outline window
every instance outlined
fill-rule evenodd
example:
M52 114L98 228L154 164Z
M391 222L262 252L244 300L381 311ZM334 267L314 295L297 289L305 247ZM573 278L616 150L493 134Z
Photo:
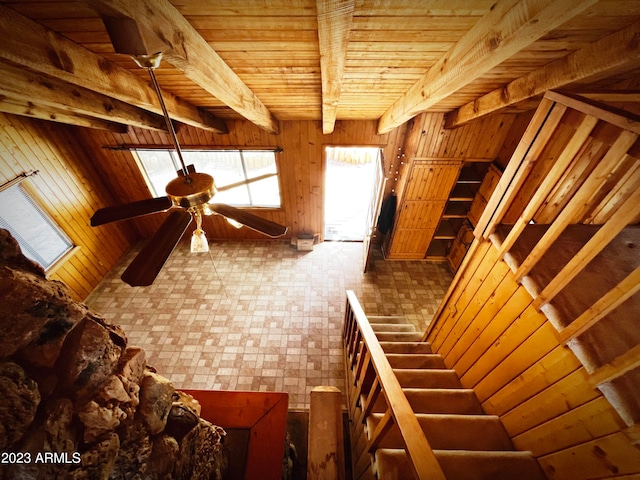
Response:
M68 252L74 247L73 243L54 221L43 210L21 185L17 184L0 191L0 227L8 230L18 242L24 255L28 258L38 263L47 271Z
M275 152L268 151L227 150L223 151L201 150L182 151L183 159L187 165L193 164L197 172L206 173L213 176L217 188L238 183L236 187L216 193L215 202L238 206L269 207L280 207L281 203L275 158ZM135 150L155 196L165 196L165 186L176 177L179 164L176 153L169 150L139 150Z

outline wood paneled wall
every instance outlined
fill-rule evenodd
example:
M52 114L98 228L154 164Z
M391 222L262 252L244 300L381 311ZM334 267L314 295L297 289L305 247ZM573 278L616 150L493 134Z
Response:
M385 194L391 192L399 181L405 136L405 125L382 135L376 134L376 121L338 121L333 134L323 135L320 121L282 121L279 135L270 134L247 121L227 120L229 134L216 134L181 125L178 131L178 139L184 149L190 146L255 147L279 147L284 150L277 155L282 201L281 209L254 209L253 213L289 226L289 234L294 236L301 232L322 234L324 226L323 214L324 192L324 147L332 145L353 146L378 146L383 148L384 168L388 181ZM455 130L444 130L444 114L435 113L420 115L418 142L412 155L421 157L482 158L496 158L506 138L514 133L512 127L516 115L498 115L474 122ZM109 182L112 189L123 203L144 198L150 195L131 152L106 150L103 146L132 145L171 145L169 137L161 133L139 129L131 129L126 135L104 131L84 130L83 135L96 160L95 165ZM209 238L253 239L266 237L245 228L237 230L219 217L206 217L204 227ZM143 237L149 237L158 227L164 214L158 214L151 217L132 221Z
M216 134L181 125L178 132L179 143L186 149L190 146L227 147L279 147L284 150L276 155L280 181L282 207L278 209L252 209L253 213L289 226L288 237L300 233L322 233L324 225L323 215L324 191L324 147L331 145L356 146L378 146L384 149L383 155L387 162L402 139L402 127L384 135L376 134L376 121L351 121L337 122L334 132L329 135L323 135L321 121L283 121L278 135L272 135L246 121L235 121L229 120L229 134ZM126 134L115 134L110 132L85 130L83 136L92 151L96 153L96 166L108 180L112 189L122 203L144 198L150 195L131 152L106 150L102 146L131 145L170 145L170 139L165 135L150 131L135 129ZM205 218L204 228L209 239L258 239L266 237L247 228L235 229L220 217L213 216ZM146 218L132 220L142 237L149 237L158 227L165 214L157 214Z
M89 227L89 220L96 208L148 198L150 193L131 152L123 150L115 151L102 147L124 145L170 145L169 136L153 131L132 129L126 134L64 126L59 124L3 114L0 118L0 181L6 181L27 170L38 169L41 174L29 180L35 192L42 198L51 214L65 229L76 244L82 247L74 257L55 273L54 277L67 283L76 299L83 300L133 243L154 234L164 217L162 213L96 228ZM331 145L354 146L380 146L383 150L385 172L389 180L387 193L394 188L405 137L405 125L383 135L376 134L376 121L338 121L333 134L323 135L320 121L283 121L278 135L272 135L246 121L228 120L229 134L220 135L181 125L178 130L179 141L184 146L280 147L284 150L277 155L283 206L279 209L254 209L256 214L289 226L289 236L303 232L322 233L324 225L323 214L324 192L324 147ZM420 124L421 155L494 155L507 134L513 117L507 115L476 122L457 130L444 131L442 114L423 114L424 123ZM206 217L204 226L210 239L259 239L267 237L245 228L237 230L219 217Z
M51 278L63 281L69 288L71 294L75 300L83 300L115 264L136 237L126 224L110 225L99 231L90 227L89 219L95 209L102 205L113 201L97 172L92 168L76 138L74 129L50 122L41 121L10 115L0 114L0 183L5 183L23 172L38 170L39 174L26 179L29 189L79 248L74 255L52 274Z

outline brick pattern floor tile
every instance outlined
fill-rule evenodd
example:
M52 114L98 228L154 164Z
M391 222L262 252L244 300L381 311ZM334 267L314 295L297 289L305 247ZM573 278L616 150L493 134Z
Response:
M434 314L452 279L447 265L417 261L384 261L379 251L374 251L374 260L370 272L362 273L362 244L357 242L326 242L315 245L313 251L299 252L287 242L280 241L212 242L210 253L190 254L188 245L180 243L152 286L132 288L118 279L137 251L133 250L123 258L86 300L87 306L111 322L121 325L131 344L146 349L148 362L162 375L172 380L177 388L273 391L284 391L289 393L289 409L308 409L310 389L319 385L332 385L344 390L344 374L341 329L346 300L345 290L354 290L367 315L402 315L423 331Z

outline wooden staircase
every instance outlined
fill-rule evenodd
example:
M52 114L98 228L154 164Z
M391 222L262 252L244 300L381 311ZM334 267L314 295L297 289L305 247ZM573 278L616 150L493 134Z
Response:
M429 479L469 480L492 479L540 480L546 478L530 452L516 452L498 416L484 414L473 390L463 388L455 371L447 369L441 356L432 352L429 344L421 341L422 337L411 324L399 317L364 317L358 304L355 314L345 320L345 324L354 322L365 331L357 334L354 325L345 325L345 353L351 433L352 455L354 479L362 480ZM387 380L387 366L399 386L399 393L392 384L384 388L384 383L395 383ZM430 465L417 465L416 457L432 458ZM430 451L409 451L415 441ZM403 425L403 418L407 418L413 425ZM366 344L376 341L380 348ZM383 358L374 358L380 351ZM348 303L358 300L348 297Z

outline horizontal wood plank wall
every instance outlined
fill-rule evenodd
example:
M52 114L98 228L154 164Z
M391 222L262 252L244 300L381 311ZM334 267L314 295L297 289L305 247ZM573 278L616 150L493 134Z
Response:
M78 142L73 128L62 126L58 124L10 115L0 114L0 184L5 182L26 171L38 170L39 174L24 181L47 211L80 249L66 261L50 277L62 281L69 287L70 293L75 300L83 300L114 265L135 239L135 233L124 224L110 225L99 231L89 226L89 219L95 209L114 200L103 182L100 173L91 167L91 160Z
M385 171L389 170L390 161L402 139L402 127L382 135L376 134L376 121L338 121L332 134L323 135L321 121L281 121L280 134L270 134L247 121L229 120L228 124L229 134L216 134L181 125L178 131L179 142L184 146L235 147L280 147L284 150L276 155L280 181L282 205L281 209L250 209L254 214L289 226L288 236L294 236L300 232L321 233L323 229L324 146L334 145L353 146L378 146L382 148L386 164ZM123 134L94 130L82 130L82 136L95 156L97 167L109 181L112 189L121 203L147 198L150 194L131 152L106 150L103 146L115 146L123 144L148 145L171 145L168 136L161 133L131 128L129 133ZM267 239L262 235L247 228L235 229L220 217L213 216L204 218L204 229L210 239ZM156 214L145 218L132 220L142 237L149 237L158 227L166 214Z

